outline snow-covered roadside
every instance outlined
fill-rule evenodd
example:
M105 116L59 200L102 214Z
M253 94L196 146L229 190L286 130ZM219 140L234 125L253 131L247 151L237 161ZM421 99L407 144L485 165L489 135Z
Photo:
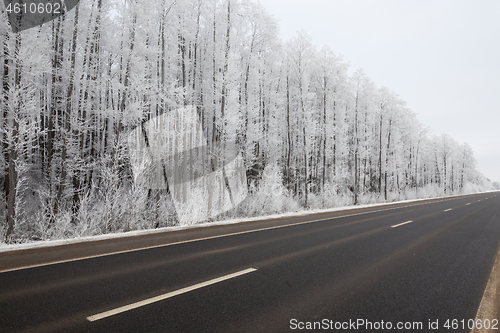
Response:
M153 234L188 229L246 222L288 217L293 217L311 215L321 213L332 212L356 209L369 207L393 205L399 203L406 203L417 202L431 199L433 198L424 198L420 199L405 200L394 202L369 204L352 206L348 206L326 209L304 210L296 212L292 212L247 218L242 218L212 222L208 222L190 225L176 226L160 228L156 229L140 230L126 232L105 234L101 235L58 240L38 241L29 243L17 244L0 244L0 253L4 252L22 250L55 246L111 239L130 237L141 235ZM446 200L450 198L464 196L463 194L456 195L434 198Z

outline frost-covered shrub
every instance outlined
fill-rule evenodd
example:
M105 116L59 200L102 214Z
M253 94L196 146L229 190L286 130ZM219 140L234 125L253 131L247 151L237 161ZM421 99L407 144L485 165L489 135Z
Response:
M6 231L6 226L3 225L5 224L0 224L0 244L6 243L5 242Z
M373 204L378 203L383 201L383 197L379 196L381 195L377 193L365 193L358 196L358 204Z
M344 188L337 185L333 183L326 183L323 189L318 193L309 193L308 200L308 207L311 209L326 209L347 206L352 205L354 199L352 193Z
M415 189L414 188L410 188L405 191L402 191L401 195L401 199L399 200L411 200L418 199L417 193Z
M137 230L152 229L158 227L169 226L175 224L175 210L168 197L165 193L159 193L158 199L155 192L148 191L148 189L138 186L133 185L129 188L118 188L117 190L107 191L102 198L96 197L89 194L81 205L78 214L78 224L85 224L88 226L79 229L87 233L99 234L132 231Z
M18 197L16 201L16 218L14 230L7 241L11 243L22 243L40 240L51 240L100 235L100 234L138 230L169 226L176 224L176 215L173 205L165 193L159 193L158 197L152 195L146 188L125 183L120 180L116 169L104 167L100 167L100 176L98 184L92 183L91 187L80 193L78 207L72 207L72 188L67 192L55 212L56 192L47 186L34 186L25 178L20 178L18 185ZM5 241L6 225L0 224L0 238Z
M470 194L479 192L485 190L485 189L478 185L467 182L464 186L462 191L464 195L465 194Z
M282 178L282 174L279 167L275 164L267 165L264 170L262 178L257 187L253 184L250 186L249 195L241 204L239 208L239 213L242 216L254 216L271 214L287 212L291 212L299 210L299 204L295 201L293 197L283 185Z
M417 197L422 199L427 198L432 198L441 197L445 194L444 193L443 189L441 188L436 184L429 184L425 186L418 189L417 193Z

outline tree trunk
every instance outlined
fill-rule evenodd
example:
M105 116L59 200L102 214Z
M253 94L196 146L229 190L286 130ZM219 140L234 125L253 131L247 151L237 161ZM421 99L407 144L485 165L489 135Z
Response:
M383 148L382 144L383 126L383 105L381 104L380 112L379 125L379 146L378 167L378 186L379 194L383 193L382 192L382 152Z
M287 189L291 183L291 158L292 144L290 116L290 93L289 74L287 70L286 85L286 112L287 136L286 165L286 177Z
M18 172L16 165L18 158L19 130L19 124L17 119L20 109L20 95L12 109L6 105L10 112L5 120L9 123L12 129L10 141L8 143L8 158L7 163L8 169L5 184L5 189L7 204L7 225L6 238L7 240L12 233L14 228L16 216L16 202L17 192ZM21 45L21 34L17 34L15 39L14 60L15 65L14 82L14 94L20 94L21 72L21 61L19 58L19 52Z
M391 131L392 121L392 117L390 120L389 118L388 137L387 141L386 156L385 170L384 177L384 197L387 202L388 196L388 192L387 188L388 188L387 182L388 174L388 170L390 145Z
M356 93L355 109L354 132L355 139L354 156L354 205L358 205L359 180L358 164L359 154L359 148L358 125L358 93Z

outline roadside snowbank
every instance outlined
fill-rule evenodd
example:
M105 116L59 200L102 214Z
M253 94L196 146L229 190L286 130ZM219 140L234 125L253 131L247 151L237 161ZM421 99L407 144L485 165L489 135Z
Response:
M140 235L153 234L195 228L216 226L217 225L225 225L246 222L287 217L293 217L311 215L322 213L332 212L356 209L369 207L393 205L399 203L409 203L429 200L429 198L416 199L385 203L380 203L350 206L339 207L327 209L322 209L304 210L295 212L291 212L248 218L241 218L212 222L208 222L196 224L158 228L158 229L139 230L126 232L105 234L94 236L80 237L68 239L37 241L20 244L0 244L0 253L4 252L56 246L78 243L120 238L131 237ZM436 198L446 200L455 197L464 196L462 195L454 195L452 196L442 197Z

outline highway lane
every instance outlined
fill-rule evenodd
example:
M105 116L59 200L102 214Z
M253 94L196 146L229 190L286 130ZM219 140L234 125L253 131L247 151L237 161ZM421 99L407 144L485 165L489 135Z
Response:
M441 329L433 331L469 332L468 329L446 330L443 326L447 319L467 320L475 317L499 245L500 235L500 194L496 192L477 195L350 211L312 217L317 222L305 223L307 217L293 220L293 225L278 228L287 220L252 223L244 226L218 227L219 233L228 228L236 234L219 238L205 230L198 231L207 239L196 241L175 237L184 243L0 273L0 332L289 332L292 323L319 321L326 319L338 322L361 319L377 322L401 322L422 323L422 330L408 330L412 332L428 331L429 321L439 323ZM166 295L191 286L200 287L161 300L93 321L93 316L128 305ZM238 272L247 272L204 286L206 282ZM188 236L196 240L198 235L196 231ZM252 227L268 229L251 232ZM82 257L88 253L81 249Z

